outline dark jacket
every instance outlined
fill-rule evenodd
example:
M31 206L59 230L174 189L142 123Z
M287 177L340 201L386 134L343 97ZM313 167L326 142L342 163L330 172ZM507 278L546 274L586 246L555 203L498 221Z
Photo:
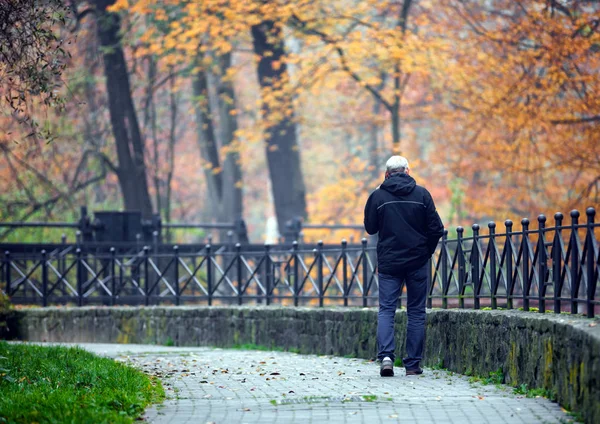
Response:
M379 233L377 246L378 268L381 273L392 275L416 269L424 265L434 252L438 242L444 231L444 227L435 207L434 202L429 192L423 187L419 186L411 176L403 173L395 173L386 179L369 197L365 207L364 218L364 224L366 231L371 234Z

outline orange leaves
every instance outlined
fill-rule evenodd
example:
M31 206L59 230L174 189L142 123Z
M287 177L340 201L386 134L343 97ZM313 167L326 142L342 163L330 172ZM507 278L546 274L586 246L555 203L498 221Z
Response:
M465 208L480 214L507 214L511 211L529 212L587 206L600 200L587 189L600 172L600 164L592 159L599 149L586 125L556 125L564 116L566 120L600 114L600 104L588 94L600 91L600 77L596 71L600 65L600 58L594 54L588 39L575 35L598 12L597 7L572 10L573 16L567 20L562 12L551 12L542 1L529 2L525 11L510 2L503 2L496 6L505 8L503 14L471 4L449 0L441 3L440 8L448 7L443 34L454 43L453 60L445 64L436 62L436 73L442 80L440 94L447 97L450 104L436 109L444 123L438 135L461 157L460 164L456 157L450 157L450 168L471 183L466 187ZM452 13L456 13L460 19L452 19Z

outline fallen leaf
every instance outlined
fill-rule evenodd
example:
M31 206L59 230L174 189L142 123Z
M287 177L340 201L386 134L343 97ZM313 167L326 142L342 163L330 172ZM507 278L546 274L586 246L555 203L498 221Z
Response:
M389 418L398 418L398 415L396 414L391 414L393 415L389 415Z
M250 411L250 408L243 408L242 410L248 412L246 411Z

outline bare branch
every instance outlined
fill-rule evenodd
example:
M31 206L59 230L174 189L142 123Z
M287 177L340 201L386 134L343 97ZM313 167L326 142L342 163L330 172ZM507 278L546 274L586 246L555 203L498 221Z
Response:
M598 116L593 116L589 117L574 119L553 120L549 121L553 124L558 125L574 125L600 121L600 115L596 115Z

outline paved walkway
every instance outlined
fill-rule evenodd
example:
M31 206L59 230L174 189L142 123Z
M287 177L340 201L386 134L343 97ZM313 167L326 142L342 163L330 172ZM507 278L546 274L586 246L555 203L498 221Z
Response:
M443 371L426 369L424 375L405 377L403 369L397 368L395 378L380 378L377 364L365 360L325 356L298 355L293 353L151 346L84 344L85 348L97 353L110 356L160 377L167 392L167 401L148 410L144 419L152 423L208 423L223 424L246 423L404 423L571 423L570 417L562 411L559 405L542 398L528 398L514 395L510 387L468 382L470 378Z

